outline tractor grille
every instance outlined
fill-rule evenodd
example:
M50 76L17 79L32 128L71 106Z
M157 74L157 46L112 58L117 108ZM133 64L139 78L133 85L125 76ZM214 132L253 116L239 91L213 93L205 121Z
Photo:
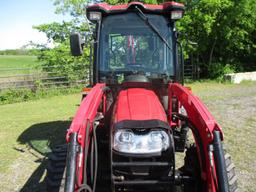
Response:
M140 190L142 186L144 191L149 191L153 190L154 191L162 189L163 190L170 187L174 180L173 172L174 166L174 160L173 155L170 150L165 152L161 156L155 157L134 157L126 156L113 152L112 170L112 182L116 189L120 190L124 189L128 191Z

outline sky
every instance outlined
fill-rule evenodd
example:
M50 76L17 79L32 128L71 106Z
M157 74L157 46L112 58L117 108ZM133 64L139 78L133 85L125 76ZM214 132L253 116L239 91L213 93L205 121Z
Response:
M40 33L35 29L32 28L32 26L46 23L50 23L55 21L60 22L64 20L66 21L71 20L69 16L58 15L54 13L55 9L53 4L53 0L0 0L0 50L9 49L14 49L19 48L24 45L32 41L36 43L47 43L47 39L44 33Z

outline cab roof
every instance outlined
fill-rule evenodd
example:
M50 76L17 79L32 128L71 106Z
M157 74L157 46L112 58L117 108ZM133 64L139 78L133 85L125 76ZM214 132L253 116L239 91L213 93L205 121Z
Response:
M109 3L102 3L96 4L86 7L86 9L87 13L91 11L98 11L102 13L104 15L108 15L121 13L125 13L131 10L136 6L140 7L145 13L162 14L170 14L170 11L176 10L179 11L184 11L185 8L183 4L172 1L170 2L166 2L162 4L157 5L151 4L144 4L140 2L132 2L128 4L112 5L107 4Z

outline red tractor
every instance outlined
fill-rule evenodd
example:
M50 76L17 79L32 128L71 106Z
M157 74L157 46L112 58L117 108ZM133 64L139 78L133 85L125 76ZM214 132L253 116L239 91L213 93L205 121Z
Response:
M47 177L47 191L82 192L96 192L154 191L212 192L237 192L237 178L234 171L234 166L229 155L224 152L222 147L223 135L222 130L205 106L189 89L183 86L183 63L181 46L178 40L178 33L175 26L176 21L182 18L184 11L184 5L176 2L166 2L160 5L153 5L136 2L113 6L105 3L94 4L86 8L87 19L95 26L92 37L93 47L93 64L91 68L91 81L93 87L82 101L80 106L66 135L67 145L57 147L49 158ZM74 56L82 55L84 43L78 33L73 33L71 37L71 51ZM178 168L176 164L177 153L185 153L184 164ZM190 129L193 137L187 137Z

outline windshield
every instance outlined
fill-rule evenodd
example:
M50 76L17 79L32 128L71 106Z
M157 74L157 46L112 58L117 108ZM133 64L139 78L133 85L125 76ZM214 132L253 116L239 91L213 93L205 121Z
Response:
M102 81L109 76L113 77L123 75L127 75L141 73L149 77L155 77L157 78L165 76L173 76L174 72L172 57L172 51L167 47L165 42L135 13L125 13L127 14L114 15L103 18L100 40L100 64L99 69L100 73L100 77ZM170 27L168 26L168 22L163 16L157 15L148 15L149 21L158 29L160 34L167 40L168 44L172 47L172 35Z

